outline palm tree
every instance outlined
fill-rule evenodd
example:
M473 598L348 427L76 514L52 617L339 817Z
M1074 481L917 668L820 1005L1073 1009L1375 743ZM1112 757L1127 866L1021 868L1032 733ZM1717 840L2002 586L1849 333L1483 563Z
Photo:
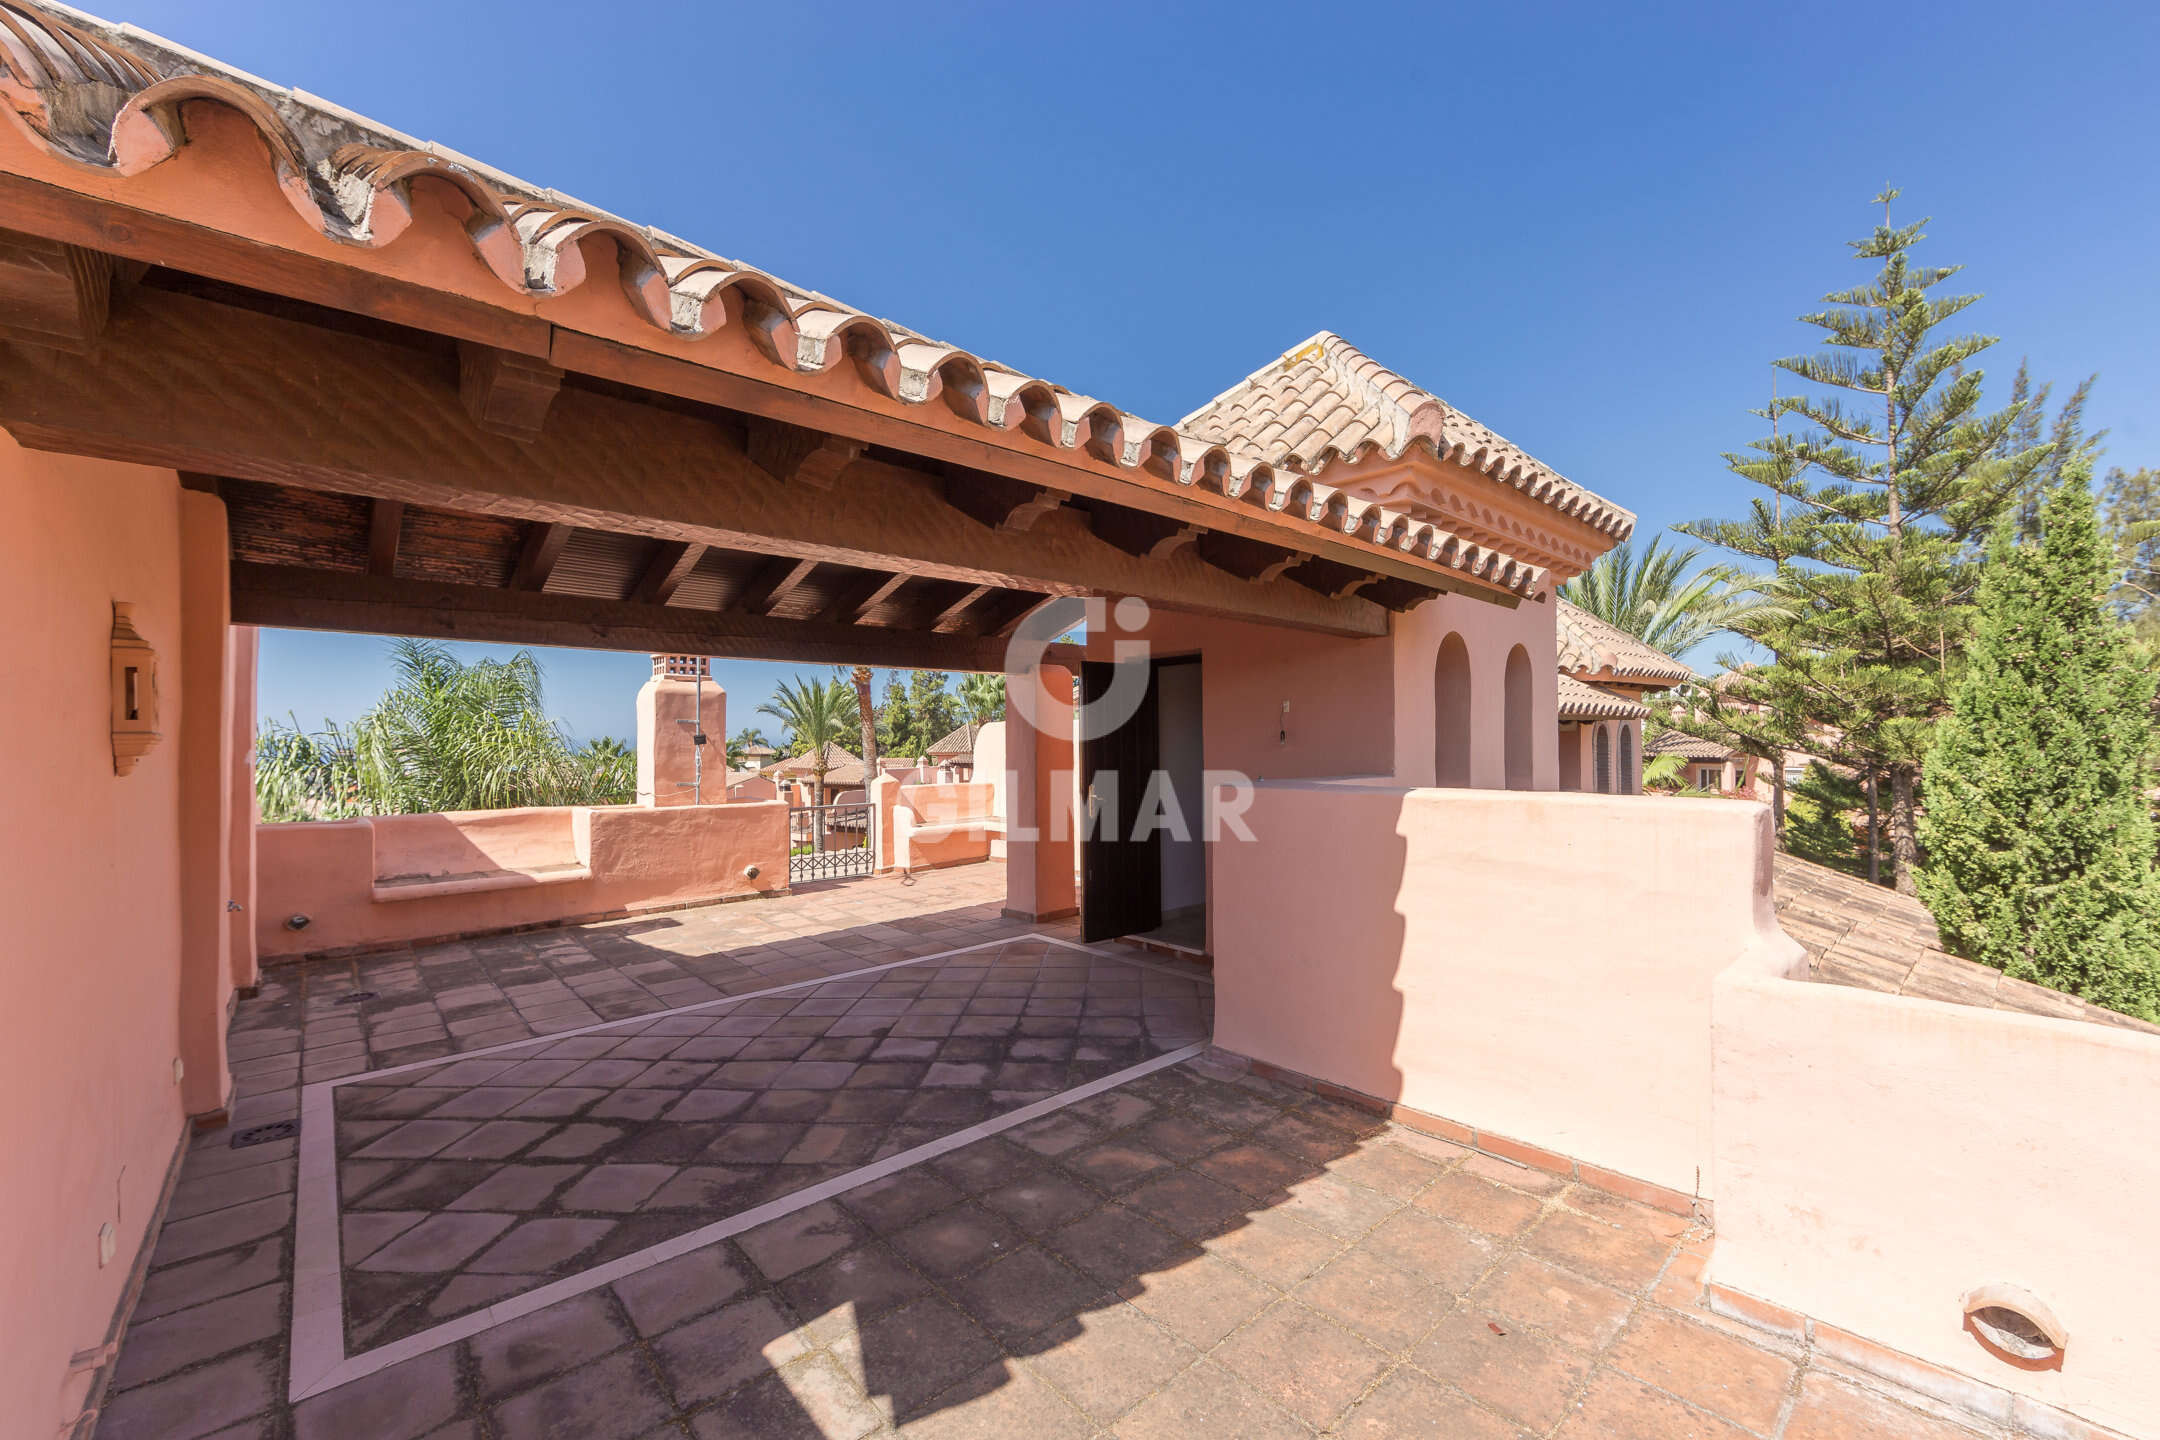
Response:
M1640 555L1626 542L1597 559L1588 570L1566 582L1559 593L1571 603L1667 655L1679 656L1744 618L1765 603L1730 567L1712 564L1688 574L1702 554L1702 547L1670 548L1657 536Z
M313 734L271 721L257 737L257 796L266 821L557 805L626 803L635 796L635 756L621 742L602 739L578 750L546 714L541 667L531 652L521 651L504 661L459 662L444 645L406 639L393 642L392 657L398 681L370 710L348 726L329 725Z
M759 707L759 713L770 716L787 728L791 753L810 756L813 784L813 802L821 807L825 802L825 778L829 768L829 748L859 726L858 701L847 685L839 681L823 682L812 679L798 682L780 681L772 700Z
M979 725L1003 719L1006 705L1005 679L1003 675L992 673L970 673L962 676L958 684L958 692L973 722Z
M873 676L871 666L855 666L852 670L855 703L858 713L862 755L865 771L865 794L869 794L868 788L877 776L877 719L871 691Z

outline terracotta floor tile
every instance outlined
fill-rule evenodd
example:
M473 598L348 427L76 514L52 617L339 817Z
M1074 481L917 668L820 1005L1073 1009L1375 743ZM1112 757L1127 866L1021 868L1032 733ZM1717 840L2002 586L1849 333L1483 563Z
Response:
M1019 1248L1026 1240L1005 1218L977 1203L969 1202L940 1212L891 1237L891 1243L899 1253L935 1279L961 1276Z
M675 1399L688 1405L711 1399L766 1371L795 1359L807 1349L792 1323L768 1297L753 1296L677 1327L654 1341L650 1348Z
M1030 1246L1006 1255L949 1287L950 1294L985 1329L1010 1345L1084 1312L1116 1303L1101 1282L1085 1276L1038 1248Z
M1401 1354L1425 1336L1453 1306L1453 1296L1435 1285L1378 1260L1362 1248L1352 1248L1291 1292L1294 1298L1323 1313L1337 1323L1391 1354Z
M1478 1151L1466 1157L1459 1168L1460 1172L1471 1175L1533 1195L1548 1195L1557 1193L1569 1183L1564 1177L1504 1160Z
M1535 1326L1566 1343L1585 1349L1601 1349L1623 1330L1635 1300L1621 1291L1570 1274L1530 1255L1516 1255L1494 1271L1472 1294L1472 1303L1516 1324Z
M1212 1356L1273 1402L1279 1404L1316 1429L1325 1429L1391 1364L1386 1353L1343 1330L1313 1310L1292 1301L1282 1301L1224 1342Z
M815 1355L746 1384L723 1402L701 1412L691 1422L690 1431L699 1440L786 1440L790 1437L818 1437L822 1440L856 1440L883 1425L885 1417L825 1355Z
M1500 1252L1490 1239L1476 1233L1452 1227L1419 1210L1405 1209L1395 1214L1358 1242L1361 1247L1389 1264L1419 1276L1457 1295L1465 1293L1493 1266Z
M1027 1364L1099 1423L1110 1424L1200 1358L1197 1350L1171 1335L1129 1305L1118 1304L1085 1312L1077 1318L1075 1331L1031 1355Z
M1799 1396L1784 1432L1784 1440L1973 1440L1975 1432L1904 1406L1845 1381L1820 1372L1812 1372L1803 1379Z
M999 1359L999 1346L965 1314L941 1299L931 1298L876 1318L833 1343L832 1352L852 1381L874 1401L888 1401L896 1420L918 1419L935 1396Z
M1497 1237L1512 1236L1528 1226L1542 1212L1543 1202L1538 1198L1459 1170L1440 1175L1414 1202L1419 1209Z
M954 1388L956 1393L945 1397L923 1415L900 1426L899 1433L911 1440L1054 1440L1086 1440L1095 1427L1059 1393L1025 1370L995 1362Z
M1526 1440L1527 1432L1475 1404L1460 1391L1437 1382L1410 1366L1399 1367L1385 1378L1346 1415L1331 1434L1346 1440L1404 1440L1408 1437L1429 1436L1439 1440Z
M1234 1437L1238 1440L1309 1440L1309 1429L1223 1367L1204 1360L1183 1371L1163 1389L1133 1409L1113 1430L1117 1440L1198 1440L1202 1437Z
M1732 1337L1654 1309L1641 1312L1605 1357L1610 1364L1747 1429L1768 1433L1776 1420L1795 1369L1792 1362Z
M1748 1432L1697 1410L1626 1375L1605 1371L1594 1377L1578 1407L1556 1434L1566 1440L1748 1440Z
M1541 1432L1561 1420L1591 1369L1588 1356L1472 1309L1447 1317L1410 1357L1420 1370L1457 1386L1477 1400Z
M1676 1245L1675 1241L1557 1208L1549 1212L1523 1238L1525 1249L1593 1278L1629 1291L1643 1291L1656 1279Z
M1277 1298L1275 1291L1214 1256L1200 1255L1172 1267L1158 1270L1125 1284L1120 1292L1133 1306L1187 1342L1203 1350L1210 1349Z
M1396 1145L1367 1140L1356 1152L1328 1164L1332 1172L1370 1189L1405 1200L1415 1197L1442 1173L1443 1165Z

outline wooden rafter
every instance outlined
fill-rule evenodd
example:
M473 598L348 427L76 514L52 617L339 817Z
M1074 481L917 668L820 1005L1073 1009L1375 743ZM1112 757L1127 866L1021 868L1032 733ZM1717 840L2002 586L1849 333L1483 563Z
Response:
M1254 586L1237 581L1187 550L1157 562L1129 555L1094 537L1076 514L1051 508L1027 534L984 528L943 504L944 478L868 456L851 465L828 494L776 482L747 459L737 426L583 386L563 387L537 442L507 446L474 423L432 359L411 348L168 290L143 288L114 313L96 359L0 346L0 423L27 447L531 522L541 521L1043 594L1125 593L1189 613L1216 614L1350 636L1385 634L1386 612L1362 598L1334 602L1301 586ZM342 424L294 424L287 417L320 414L334 396Z
M544 588L575 527L566 523L534 523L528 529L508 588L519 591L538 591Z
M1210 531L1198 536L1197 547L1200 557L1213 566L1241 579L1257 581L1273 580L1305 557L1298 552L1240 536Z
M523 594L485 587L236 562L232 567L233 623L449 639L823 663L995 672L1005 664L1002 640L875 627L845 626L728 611L719 612L555 594ZM1048 657L1058 663L1077 664L1077 647L1061 646Z
M1318 557L1310 557L1302 563L1293 566L1285 572L1285 577L1331 598L1347 598L1360 592L1377 578L1366 571Z
M887 600L912 578L904 573L893 574L870 571L843 587L819 617L829 623L858 624L873 609Z
M631 594L631 598L646 603L666 605L703 556L707 547L693 542L663 541L640 574Z
M968 589L942 608L932 617L929 628L938 633L970 633L966 627L966 617L977 605L994 592L990 586L975 586Z
M986 472L948 473L944 481L945 502L985 527L1004 533L1023 533L1069 498L1066 492L1032 485Z
M378 498L372 502L370 509L368 546L370 575L385 576L394 574L405 507L401 501Z
M1128 554L1150 559L1161 559L1196 541L1199 534L1198 527L1175 518L1119 506L1104 505L1092 508L1091 527L1095 535Z
M729 609L748 615L767 615L792 592L799 588L817 566L817 561L775 557L764 562L736 597Z

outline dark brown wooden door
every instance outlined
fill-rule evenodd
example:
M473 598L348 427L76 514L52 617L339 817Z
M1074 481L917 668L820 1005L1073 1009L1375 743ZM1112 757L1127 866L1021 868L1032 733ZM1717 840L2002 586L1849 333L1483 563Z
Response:
M1145 696L1137 711L1113 733L1080 742L1081 786L1082 906L1083 939L1094 941L1153 929L1161 924L1161 844L1159 828L1151 827L1145 839L1133 840L1135 823L1149 780L1159 766L1158 694L1153 671L1147 660L1125 662L1148 672ZM1108 694L1119 666L1113 662L1082 663L1083 700L1091 706Z

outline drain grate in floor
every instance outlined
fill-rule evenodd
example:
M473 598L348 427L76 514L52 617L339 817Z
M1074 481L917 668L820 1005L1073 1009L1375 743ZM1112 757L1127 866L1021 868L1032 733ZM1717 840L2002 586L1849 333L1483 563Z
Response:
M337 998L334 1003L340 1005L348 1005L357 1004L377 999L377 992L365 990L359 990L344 995Z
M232 1135L231 1148L245 1148L291 1138L297 1134L299 1126L297 1120L283 1120L238 1131Z

